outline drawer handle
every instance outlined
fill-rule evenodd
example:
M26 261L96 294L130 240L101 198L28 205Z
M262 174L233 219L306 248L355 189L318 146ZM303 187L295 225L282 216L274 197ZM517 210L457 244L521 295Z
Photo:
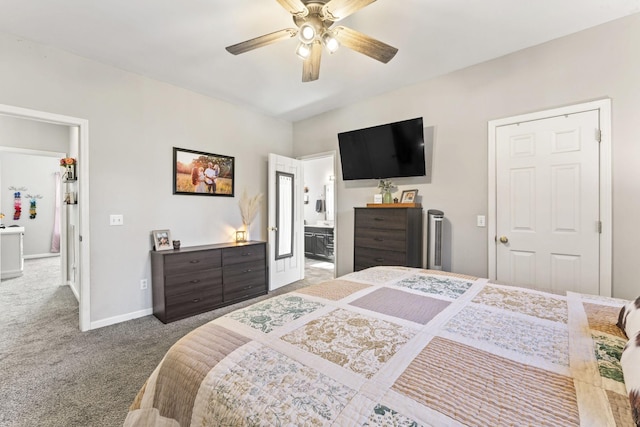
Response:
M377 237L373 239L376 241L377 241L381 242L385 240L382 238Z
M376 221L382 221L386 220L384 218L376 217L373 219Z
M190 263L195 264L200 262L200 260L191 260Z
M384 260L384 258L376 258L375 261L378 262L383 262Z
M248 273L254 271L252 269L248 269L244 271L244 273Z
M195 283L193 284L198 283L201 281L198 279L194 279L193 281L192 279L190 283Z
M243 288L243 290L247 290L252 288L254 286L251 285L249 286L247 286Z
M192 303L196 303L202 300L200 299L202 298L195 298L197 299L193 299L192 302Z
M250 252L246 252L248 253L243 253L242 256L250 256L253 254Z

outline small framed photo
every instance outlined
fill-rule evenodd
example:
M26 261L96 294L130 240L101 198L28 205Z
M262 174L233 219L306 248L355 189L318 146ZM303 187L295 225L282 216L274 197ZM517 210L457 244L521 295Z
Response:
M180 194L210 196L221 196L234 197L234 189L235 157L173 147L173 194Z
M415 203L417 196L418 190L416 189L412 189L414 190L404 190L402 193L401 199L401 203Z
M167 250L172 249L171 240L170 230L153 230L152 233L155 249L156 251Z

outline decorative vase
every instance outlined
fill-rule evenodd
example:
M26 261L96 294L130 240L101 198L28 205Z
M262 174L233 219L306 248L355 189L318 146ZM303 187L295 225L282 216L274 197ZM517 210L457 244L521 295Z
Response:
M390 191L385 191L383 194L383 202L384 204L388 204L392 203L392 195Z

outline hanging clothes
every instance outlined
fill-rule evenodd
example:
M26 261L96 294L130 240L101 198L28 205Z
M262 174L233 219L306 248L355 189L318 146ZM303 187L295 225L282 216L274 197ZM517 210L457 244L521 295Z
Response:
M21 204L22 206L21 193L19 192L15 192L14 195L14 210L15 208L13 220L19 220L21 216Z
M320 199L316 201L316 212L320 213L323 212L324 212L325 208L324 204L324 200Z

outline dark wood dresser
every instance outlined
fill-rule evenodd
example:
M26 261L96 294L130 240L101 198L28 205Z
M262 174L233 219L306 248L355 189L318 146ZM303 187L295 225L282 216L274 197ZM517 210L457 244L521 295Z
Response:
M385 207L369 208L355 208L354 237L354 272L373 266L386 265L417 267L422 267L423 227L423 208Z
M168 323L217 308L267 293L266 243L253 241L242 243L231 243L186 247L177 250L151 251L153 314L164 323Z

